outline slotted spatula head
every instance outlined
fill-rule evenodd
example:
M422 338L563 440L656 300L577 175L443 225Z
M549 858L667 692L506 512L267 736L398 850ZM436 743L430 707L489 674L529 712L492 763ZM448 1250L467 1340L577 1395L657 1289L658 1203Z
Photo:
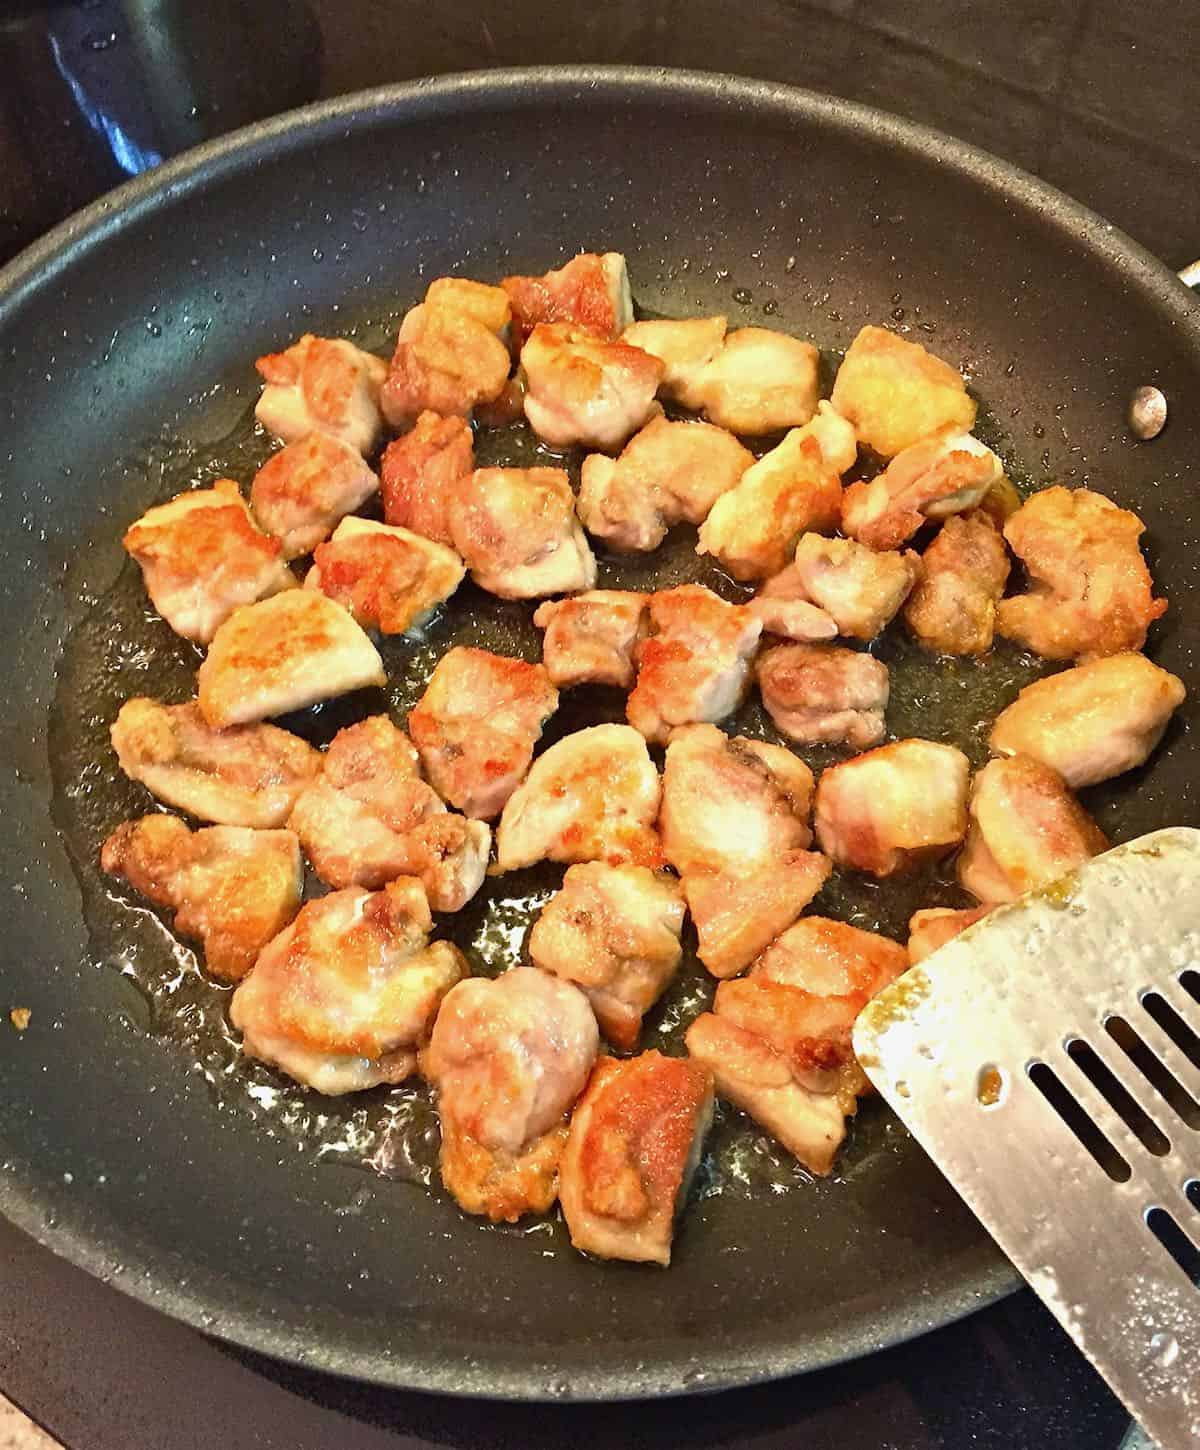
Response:
M1156 832L1099 856L1064 881L996 910L905 974L866 1007L854 1029L855 1051L874 1084L1119 1397L1165 1450L1200 1446L1200 831L1179 828Z

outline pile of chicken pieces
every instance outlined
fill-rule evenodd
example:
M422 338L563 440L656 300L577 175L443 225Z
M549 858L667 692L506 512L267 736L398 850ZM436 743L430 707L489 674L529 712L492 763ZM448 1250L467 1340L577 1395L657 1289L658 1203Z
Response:
M827 1174L867 1082L851 1051L851 1026L867 1000L906 968L994 907L1055 879L1107 845L1073 792L1143 763L1185 695L1182 683L1139 652L1162 610L1139 548L1140 519L1089 489L1046 488L1022 504L996 455L973 436L976 408L959 373L908 338L867 325L844 354L829 400L818 398L818 349L779 332L709 319L635 321L623 256L583 254L543 277L438 280L404 318L390 365L345 340L308 336L260 360L259 423L282 444L243 492L228 478L150 509L124 536L155 608L176 632L206 648L193 701L128 700L111 729L121 769L200 826L159 811L121 825L103 845L102 866L172 913L176 931L200 943L211 976L235 984L229 1011L245 1052L324 1094L345 1094L423 1074L438 1095L443 1183L465 1211L507 1221L561 1204L574 1246L600 1256L669 1263L674 1228L718 1095L741 1108L815 1174ZM869 647L895 617L930 652L984 656L998 635L1069 667L1025 689L993 724L991 761L973 776L962 751L935 739L885 740L889 671ZM373 635L415 635L466 576L501 599L537 601L541 664L459 646L442 656L403 730L384 714L348 726L321 752L271 719L386 680ZM550 860L568 869L528 934L528 963L488 980L434 930L435 914L458 912L493 875ZM885 879L951 853L976 909L918 911L906 946L806 910L834 869ZM696 584L643 593L598 589L593 541L615 552L652 551L681 523L747 596L735 604ZM680 969L688 913L716 999L688 1028L684 1059L638 1049L643 1019ZM564 468L475 468L474 432L523 417L548 449L585 448L578 494ZM584 728L535 753L562 691L597 683L627 691L627 722ZM755 684L782 737L848 751L818 779L792 750L721 730ZM1013 554L1029 585L1005 598ZM741 440L783 433L758 457ZM862 454L875 476L843 484ZM305 864L328 891L305 899ZM382 522L355 514L378 495Z

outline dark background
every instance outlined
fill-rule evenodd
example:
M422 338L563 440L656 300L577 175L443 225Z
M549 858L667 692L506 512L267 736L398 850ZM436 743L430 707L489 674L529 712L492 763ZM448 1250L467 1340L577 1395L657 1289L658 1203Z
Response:
M1193 0L1011 0L983 5L943 0L609 0L603 4L516 0L503 4L366 0L126 0L38 6L0 2L0 262L106 188L205 138L312 99L421 75L504 65L586 61L722 69L845 95L942 128L1036 172L1099 211L1176 269L1200 255L1200 15ZM1126 1420L1033 1297L1022 1294L951 1329L838 1371L714 1398L640 1406L574 1408L482 1405L378 1391L292 1370L228 1350L160 1317L51 1257L9 1226L0 1224L0 1388L73 1448L240 1445L372 1447L677 1446L809 1447L813 1450L966 1450L967 1446L1115 1448Z

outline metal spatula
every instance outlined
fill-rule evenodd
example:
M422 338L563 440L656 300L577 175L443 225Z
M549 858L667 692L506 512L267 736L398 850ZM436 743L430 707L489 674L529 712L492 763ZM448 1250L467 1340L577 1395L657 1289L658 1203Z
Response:
M1070 878L996 910L901 977L862 1012L853 1034L856 1053L874 1084L1132 1414L1165 1450L1200 1447L1200 831L1178 828L1157 832L1098 856Z

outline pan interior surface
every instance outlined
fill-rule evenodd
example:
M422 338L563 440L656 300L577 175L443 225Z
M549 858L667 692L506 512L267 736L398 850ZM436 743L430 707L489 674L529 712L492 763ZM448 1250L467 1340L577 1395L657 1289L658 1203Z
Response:
M1012 1272L929 1162L876 1105L866 1106L833 1180L814 1184L755 1146L733 1117L666 1273L582 1260L547 1226L486 1230L426 1187L432 1124L416 1096L399 1133L296 1092L274 1103L270 1078L237 1067L157 918L104 887L87 857L119 812L145 808L102 749L107 724L130 687L182 699L197 657L150 613L118 543L124 526L162 494L227 470L246 483L263 446L248 427L253 358L305 330L343 334L386 353L398 318L435 275L541 271L583 248L624 250L639 305L670 316L726 312L732 325L774 325L818 342L831 364L864 322L891 322L964 369L987 409L983 433L1026 485L1088 482L1143 515L1156 580L1173 605L1151 641L1154 657L1190 682L1197 537L1189 475L1200 446L1198 411L1178 405L1161 439L1138 448L1124 435L1124 405L1133 386L1152 381L1176 401L1197 396L1198 329L1140 256L1068 206L921 133L813 98L740 83L596 74L455 81L373 95L265 128L134 191L114 220L99 217L0 294L4 618L9 710L0 723L9 829L0 839L0 866L12 889L0 1008L30 1007L31 1026L0 1049L0 1202L15 1220L70 1257L194 1324L282 1357L387 1383L490 1395L604 1397L713 1388L823 1365L943 1323L1011 1286ZM1114 838L1197 820L1191 719L1177 720L1151 766L1089 793L1088 803ZM900 705L905 731L952 739L970 712L971 672L948 666L916 674ZM452 612L453 628L529 653L526 614L471 595L479 610ZM182 978L170 1012L134 984L145 959ZM470 929L493 933L498 968L526 923L497 911ZM429 660L416 651L389 702L401 713ZM843 909L867 926L887 917L865 886ZM1025 667L1015 657L995 680L1011 699ZM316 739L342 723L336 708L306 723ZM667 1003L657 1026L669 1036L683 999ZM548 883L530 876L530 905Z

